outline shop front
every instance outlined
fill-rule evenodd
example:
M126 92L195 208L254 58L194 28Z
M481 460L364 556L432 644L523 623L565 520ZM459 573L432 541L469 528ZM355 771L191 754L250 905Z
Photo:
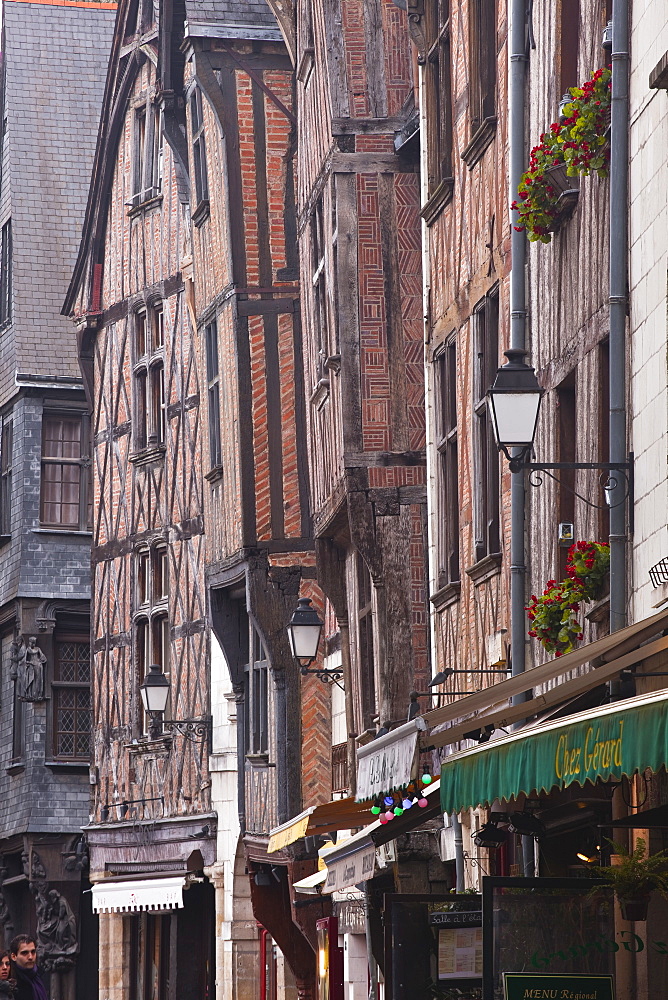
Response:
M440 787L441 808L445 814L475 814L477 823L478 862L483 872L492 856L509 840L520 840L525 857L532 860L523 870L536 878L482 876L484 1000L511 1000L524 988L523 996L609 996L612 988L617 1000L651 1000L668 975L668 905L657 892L651 896L646 920L627 921L610 886L588 880L595 868L619 864L641 837L652 855L663 849L668 785L664 768L668 759L668 691L657 691L536 725L447 757L442 763Z

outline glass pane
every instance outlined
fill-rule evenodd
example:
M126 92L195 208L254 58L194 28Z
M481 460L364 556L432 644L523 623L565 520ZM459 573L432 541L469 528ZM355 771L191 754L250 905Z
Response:
M136 557L137 575L137 605L141 606L149 602L149 594L148 583L149 585L148 572L149 554L147 549L138 553Z
M42 521L51 524L78 526L79 519L80 469L79 465L65 465L49 462L44 462L42 468Z
M138 358L143 357L146 353L146 314L142 312L135 315L135 334L136 356Z
M81 433L82 423L80 417L67 417L45 416L43 423L42 452L44 457L77 459L81 457Z

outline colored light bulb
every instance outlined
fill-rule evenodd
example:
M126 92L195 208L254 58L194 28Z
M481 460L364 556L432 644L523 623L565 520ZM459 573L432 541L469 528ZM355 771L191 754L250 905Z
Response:
M387 795L384 799L384 804L389 807L393 805L394 801L394 797Z
M410 809L411 808L413 804L412 800L408 798L404 798L402 804L404 810Z
M384 814L387 821L390 821L394 819L394 813L391 811L389 811Z
M398 816L402 815L404 811L402 807L398 805L394 808L394 816Z
M379 815L381 811L381 807L377 805L373 805L370 810L373 815Z
M387 824L388 820L386 814L381 814L379 817L379 822L384 825Z
M418 803L417 803L420 808L424 808L428 806L428 801L426 798L422 797L422 798L418 799Z
M433 781L432 776L428 773L424 773L421 780L424 785L428 785Z

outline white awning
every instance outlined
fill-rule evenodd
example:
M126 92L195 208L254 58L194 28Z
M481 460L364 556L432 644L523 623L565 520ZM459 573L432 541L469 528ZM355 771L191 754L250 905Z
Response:
M183 907L183 890L185 883L185 875L159 879L151 879L110 883L101 882L92 887L93 912L110 912L165 911Z
M382 793L386 794L393 788L407 785L413 777L413 768L416 758L418 732L427 729L422 717L418 717L413 720L359 748L357 752L358 767L357 774L357 802L368 800Z

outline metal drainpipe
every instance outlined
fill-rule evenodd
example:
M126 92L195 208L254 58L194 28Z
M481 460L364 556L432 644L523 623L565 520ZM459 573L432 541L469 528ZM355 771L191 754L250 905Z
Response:
M525 0L510 0L509 105L509 193L511 202L515 199L519 182L525 167L524 98L526 65L527 61L525 32L526 18ZM524 472L511 474L511 562L510 574L511 648L512 676L525 672L526 629L525 624L525 491ZM525 350L526 300L525 274L526 244L525 232L516 232L517 213L511 212L511 250L512 268L510 278L510 348ZM525 693L512 698L513 705L526 700Z
M612 0L612 90L611 115L610 206L609 245L609 384L610 406L609 420L610 462L622 462L627 459L626 436L626 407L625 390L628 230L628 158L629 98L628 92L629 36L628 0ZM618 484L610 493L610 633L626 626L626 504L623 500L625 489L623 479L618 476Z
M454 835L455 859L456 881L456 893L462 893L465 889L465 865L463 847L463 839L461 822L458 813L453 813L451 818Z

